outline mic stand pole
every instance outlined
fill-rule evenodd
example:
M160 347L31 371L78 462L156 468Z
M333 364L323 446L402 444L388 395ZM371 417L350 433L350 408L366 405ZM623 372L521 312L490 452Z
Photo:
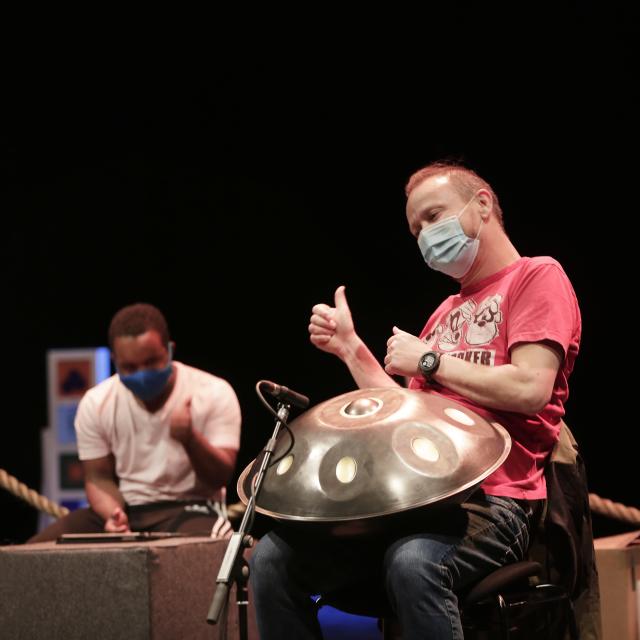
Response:
M243 556L244 549L252 546L253 540L247 529L253 518L255 506L270 459L275 449L277 436L283 421L287 420L291 405L284 403L278 403L277 419L273 433L263 450L264 454L258 471L254 478L254 489L251 494L242 520L238 531L233 533L229 542L216 580L217 584L208 614L207 620L208 624L216 624L228 600L231 583L235 580L239 620L240 640L248 640L247 619L249 567Z

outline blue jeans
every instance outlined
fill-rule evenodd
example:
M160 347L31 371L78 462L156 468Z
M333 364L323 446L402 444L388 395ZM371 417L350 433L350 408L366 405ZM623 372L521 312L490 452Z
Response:
M444 506L427 513L421 525L373 539L340 539L308 535L284 526L265 535L252 553L250 577L261 640L290 638L297 640L322 638L315 605L310 596L365 583L371 589L383 584L388 599L403 629L403 639L463 639L457 595L498 567L524 559L528 547L532 513L525 503L502 497L488 496L478 491L462 505Z

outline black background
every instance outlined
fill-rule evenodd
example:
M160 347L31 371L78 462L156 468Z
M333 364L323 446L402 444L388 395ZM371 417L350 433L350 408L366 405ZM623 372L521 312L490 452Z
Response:
M345 283L357 330L381 360L393 325L417 334L434 307L456 284L427 269L405 224L403 186L411 171L442 157L461 159L489 181L501 198L507 230L522 255L551 255L560 260L574 284L583 312L583 344L572 380L567 416L586 458L592 492L636 506L635 398L624 368L633 368L636 220L638 208L636 23L629 17L579 3L562 16L541 13L490 31L470 9L439 19L406 14L398 31L382 17L377 25L334 19L285 30L287 39L258 27L223 46L224 23L196 52L172 45L170 30L142 52L123 56L115 39L89 50L90 33L80 46L23 47L5 75L2 169L6 205L2 222L3 335L2 356L5 373L0 467L36 489L40 481L40 429L46 422L46 349L103 346L111 314L125 304L147 300L164 310L177 345L176 358L229 379L241 401L244 420L238 474L271 434L272 422L255 397L255 381L265 377L309 395L313 404L354 388L343 364L308 343L307 324L312 304L331 300L335 286ZM0 540L20 543L36 530L36 511L0 489ZM615 532L622 526L596 517L596 534Z

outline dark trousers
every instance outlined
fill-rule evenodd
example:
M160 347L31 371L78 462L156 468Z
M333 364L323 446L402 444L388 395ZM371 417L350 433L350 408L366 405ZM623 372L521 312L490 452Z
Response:
M186 533L196 535L209 535L218 517L222 513L218 504L203 500L174 502L168 501L143 505L134 505L125 507L129 521L129 526L132 531L154 531ZM26 541L30 543L54 540L64 533L104 533L104 520L90 508L76 510L61 518Z
M316 608L310 596L365 584L373 591L383 587L391 606L400 620L406 640L429 638L433 640L462 640L463 635L456 594L499 567L525 558L534 510L528 505L512 499L477 494L463 505L444 508L418 531L390 532L388 537L365 542L358 540L314 540L285 528L272 531L261 539L251 557L251 578L261 640L292 638L296 640L320 640L321 632L316 616Z

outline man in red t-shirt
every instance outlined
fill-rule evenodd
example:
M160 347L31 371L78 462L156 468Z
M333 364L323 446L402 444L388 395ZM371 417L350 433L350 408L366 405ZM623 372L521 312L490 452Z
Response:
M446 299L429 318L419 338L394 327L383 368L356 333L342 285L335 292L334 307L322 303L313 307L309 328L311 343L345 362L359 388L398 386L392 375L408 377L410 389L427 388L466 405L483 416L504 426L512 437L512 448L506 460L464 504L452 510L464 515L462 528L458 516L416 533L399 533L373 549L359 550L347 543L309 546L292 534L274 531L265 536L254 553L252 577L262 639L279 638L285 632L297 638L320 638L320 629L307 602L309 595L351 584L355 579L380 574L391 604L403 627L403 638L463 638L456 594L501 565L524 559L539 503L547 496L543 468L557 438L568 392L568 381L579 347L581 329L580 310L571 284L559 263L550 257L522 258L505 233L499 201L489 184L472 171L459 165L436 163L417 171L408 181L406 213L410 229L428 266L459 281L461 292Z

